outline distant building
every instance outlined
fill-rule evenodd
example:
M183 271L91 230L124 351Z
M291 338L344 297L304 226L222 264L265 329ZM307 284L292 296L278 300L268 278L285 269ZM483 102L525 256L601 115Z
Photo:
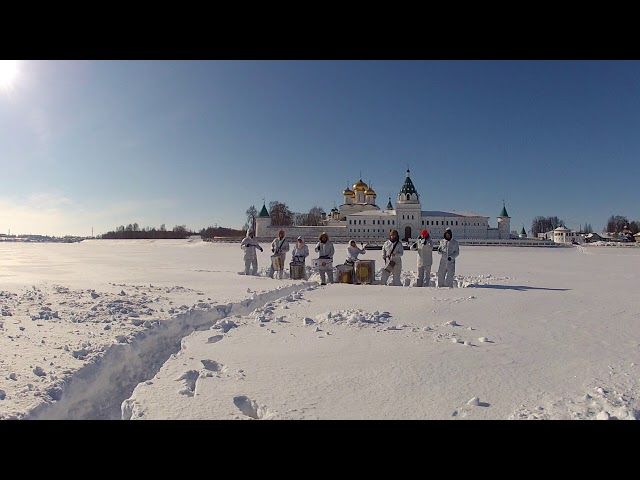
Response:
M401 239L417 238L423 229L428 230L431 237L437 240L443 237L445 229L450 228L455 239L499 239L508 240L512 238L510 231L510 219L504 204L497 218L497 229L489 226L489 217L473 212L423 210L419 195L410 177L410 170L407 168L405 180L398 193L395 209L390 198L386 208L382 209L376 204L377 194L372 188L360 179L353 187L343 190L344 203L333 209L321 226L311 226L285 227L285 232L290 238L301 235L315 239L325 230L330 238L345 239L353 238L359 241L382 241L388 238L390 229L398 230ZM267 238L277 236L280 226L273 225L264 204L256 220L256 237Z
M550 240L551 239L556 243L564 244L569 243L576 241L582 238L578 232L569 229L563 226L555 228L552 232L548 232L551 234Z
M520 238L524 238L528 237L523 225L521 232L520 230L520 232L518 236Z

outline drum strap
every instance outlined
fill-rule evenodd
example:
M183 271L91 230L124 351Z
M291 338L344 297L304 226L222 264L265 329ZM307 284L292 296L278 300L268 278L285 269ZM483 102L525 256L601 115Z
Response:
M283 245L286 240L286 239L287 238L283 239L278 248L276 249L275 254L279 254L280 253L280 249L281 249Z
M391 250L390 255L391 257L394 253L395 249L396 248L398 243L399 243L399 238L394 244Z

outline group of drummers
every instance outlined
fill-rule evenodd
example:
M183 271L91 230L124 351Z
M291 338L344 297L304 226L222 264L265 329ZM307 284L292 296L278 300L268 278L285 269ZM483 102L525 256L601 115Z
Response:
M345 262L335 267L340 283L374 284L375 279L375 261L358 259L367 252L363 244L359 248L355 240L350 240L346 250L348 255ZM397 231L392 229L382 248L382 258L384 265L380 277L380 284L385 285L392 276L392 285L401 286L402 258L404 248ZM457 241L453 239L451 230L447 228L437 250L441 257L438 273L438 286L452 287L455 270L455 260L459 253L459 246ZM415 286L429 286L434 244L427 230L423 230L418 240L412 243L410 248L417 251L418 278ZM314 249L319 258L313 260L313 266L320 274L321 285L334 282L334 271L333 260L335 249L326 232L322 232ZM271 243L271 263L268 274L272 279L276 274L279 279L283 279L286 256L290 249L284 230L280 230L278 236ZM310 253L303 237L299 236L291 252L290 275L291 279L306 279L306 260ZM257 241L253 228L248 228L246 237L241 241L241 247L244 251L245 275L257 275L257 250L264 251Z

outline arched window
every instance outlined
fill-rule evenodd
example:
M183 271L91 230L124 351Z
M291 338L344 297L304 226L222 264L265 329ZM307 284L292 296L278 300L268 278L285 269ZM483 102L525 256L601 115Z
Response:
M406 196L406 200L410 200L410 196L408 193Z

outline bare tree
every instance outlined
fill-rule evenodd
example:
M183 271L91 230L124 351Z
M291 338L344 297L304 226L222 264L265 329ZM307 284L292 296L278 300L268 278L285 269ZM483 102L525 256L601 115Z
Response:
M561 226L565 226L565 222L557 217L558 216L548 217L537 216L532 220L531 235L536 237L538 233L545 233L553 230Z
M256 219L258 215L257 208L253 205L246 210L246 222L244 226L244 230L247 230L249 228L253 229L255 232L256 226Z
M288 208L286 204L276 201L271 201L269 207L269 214L271 218L271 224L275 226L289 226L293 225L293 221L294 215L292 211Z
M608 220L605 228L603 232L607 233L612 233L616 234L622 232L625 226L629 226L629 222L627 218L623 216L617 215L612 215Z

